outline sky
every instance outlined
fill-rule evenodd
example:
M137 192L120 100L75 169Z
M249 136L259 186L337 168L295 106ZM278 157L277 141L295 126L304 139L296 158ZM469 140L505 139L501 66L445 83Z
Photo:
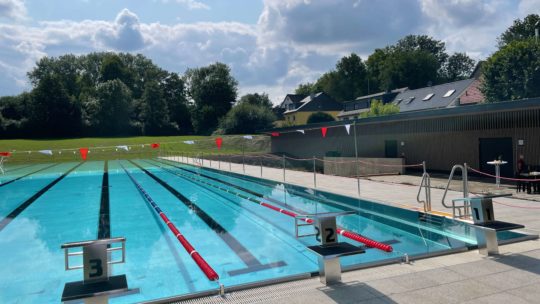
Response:
M34 67L37 60L45 56L58 56L69 53L78 54L100 51L142 53L163 69L182 74L189 68L202 67L218 61L228 64L239 83L239 95L250 93L268 93L274 103L278 103L301 83L314 81L322 74L332 69L340 58L353 52L365 59L376 49L392 44L407 34L426 34L445 42L448 52L465 52L476 60L486 58L496 50L496 38L517 19L532 13L540 14L540 0L123 0L0 0L0 96L18 94L31 88L26 73Z

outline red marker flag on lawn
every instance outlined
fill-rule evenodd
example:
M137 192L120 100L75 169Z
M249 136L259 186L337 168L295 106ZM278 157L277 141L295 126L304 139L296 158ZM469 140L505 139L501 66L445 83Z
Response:
M80 148L79 151L82 159L85 160L87 159L87 155L89 150L88 148Z
M215 140L218 150L221 149L222 143L222 138L220 137L218 138L215 139Z
M329 128L326 127L322 127L321 129L323 138L326 137L327 129Z
M0 152L0 156L7 157L11 156L11 152Z
M273 132L272 131L271 136L276 137L280 135L279 132Z
M160 147L160 144L158 143L152 143L151 146L151 148L156 149Z

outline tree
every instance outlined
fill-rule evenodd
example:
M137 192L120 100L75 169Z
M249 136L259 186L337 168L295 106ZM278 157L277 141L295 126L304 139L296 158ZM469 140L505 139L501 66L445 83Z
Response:
M535 28L540 27L535 24L540 21L540 15L536 14L531 14L527 16L522 20L520 19L515 20L512 26L511 26L503 33L499 36L498 41L498 45L500 49L507 45L514 41L519 40L526 40L535 36Z
M396 105L392 103L383 104L383 102L379 100L372 100L370 107L370 109L368 112L364 112L360 115L362 118L389 115L399 113L399 106Z
M316 89L314 85L314 83L303 83L298 86L295 91L295 94L304 95L309 95L313 93L316 93Z
M30 106L29 121L36 136L47 136L51 137L75 135L81 130L81 109L79 104L68 94L67 90L63 87L62 82L56 75L44 75L40 80L37 86L32 92L33 98Z
M223 117L231 107L231 103L235 101L237 96L237 81L232 77L230 69L227 65L219 62L205 67L187 70L184 78L188 88L188 93L194 103L194 107L192 111L193 126L197 134L209 134L217 127L219 118Z
M408 35L401 39L400 39L394 47L395 50L400 51L412 52L417 51L423 51L432 54L436 59L440 67L444 65L448 57L446 50L445 43L441 41L435 39L426 35Z
M483 66L484 86L483 84L482 91L488 102L492 102L521 99L540 96L540 43L536 43L531 37L527 40L515 40L506 45L492 55Z
M252 104L248 102L244 102L235 106L229 111L220 124L220 129L226 134L245 134L254 133L264 129L269 129L273 127L273 123L276 119L271 109L264 105Z
M475 65L475 61L469 57L465 53L461 53L457 52L450 56L443 67L442 74L442 79L446 82L461 80L469 78L474 69Z
M309 116L307 120L307 124L324 122L328 122L335 121L334 116L333 118L330 114L323 112L315 112Z
M413 51L396 51L390 54L385 61L379 76L379 82L384 90L391 90L395 88L406 87L413 89L424 87L430 84L436 84L438 78L437 73L439 65L435 56L428 52L419 50Z
M171 132L173 128L170 122L166 100L162 97L162 92L157 82L153 81L146 83L144 92L142 98L144 106L143 109L143 130L145 135L162 135Z
M55 81L59 82L68 95L72 98L77 98L80 92L80 89L78 85L78 80L80 68L80 59L74 55L68 54L57 58L53 57L43 57L37 62L36 67L27 74L33 87L37 87L44 78L52 76L56 79Z
M256 93L252 94L247 94L241 97L239 101L238 100L238 104L246 103L265 107L271 110L273 105L269 98L268 94L264 93L260 94Z
M129 133L131 104L131 93L129 89L120 79L115 79L99 84L96 90L96 96L89 99L85 104L86 113L89 125L92 130L98 134L103 135L124 135Z
M162 95L167 105L169 112L170 121L173 127L181 134L190 134L193 130L188 102L187 100L185 84L178 74L174 73L170 73L163 81L161 85Z

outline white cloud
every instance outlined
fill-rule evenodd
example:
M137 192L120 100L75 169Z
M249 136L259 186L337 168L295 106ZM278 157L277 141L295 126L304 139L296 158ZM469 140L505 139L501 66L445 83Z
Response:
M275 103L301 83L315 80L323 73L334 67L339 58L352 52L359 54L365 59L375 49L394 43L400 38L408 34L427 34L446 42L448 51L466 52L477 59L484 58L495 50L496 38L516 19L538 10L540 0L523 0L519 3L500 0L453 0L445 1L425 0L381 1L363 0L310 1L306 0L266 0L256 26L237 22L209 22L166 24L141 22L137 14L126 9L119 12L115 20L43 21L34 26L13 22L0 25L0 95L20 93L22 87L27 87L26 72L32 69L36 61L43 56L57 56L67 53L82 54L94 51L126 51L142 53L164 69L182 73L188 68L200 67L219 61L227 63L240 83L240 93L267 92ZM0 17L3 3L23 3L19 1L0 0ZM196 5L193 9L203 2L167 0Z
M175 2L182 5L184 5L189 8L187 9L194 10L200 9L209 10L210 8L211 7L202 2L193 0L162 0L162 2L167 3L171 2Z
M18 21L26 19L26 15L27 13L25 5L23 0L0 0L0 21L2 18L11 19Z

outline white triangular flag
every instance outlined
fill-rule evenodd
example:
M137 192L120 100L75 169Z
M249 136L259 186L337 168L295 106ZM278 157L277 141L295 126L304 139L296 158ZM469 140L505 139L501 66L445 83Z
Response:
M296 131L301 133L304 134L305 134L305 131L303 130L296 130Z
M253 139L253 136L249 135L245 135L244 137L243 135L243 138L248 139Z
M116 146L116 148L126 150L124 151L128 151L128 146L126 145L118 145L120 146Z
M51 156L53 154L51 150L40 150L39 153L40 153Z
M350 134L350 127L351 125L350 124L346 124L345 127L348 134Z
M184 141L185 144L195 144L195 142L190 140L191 141Z

